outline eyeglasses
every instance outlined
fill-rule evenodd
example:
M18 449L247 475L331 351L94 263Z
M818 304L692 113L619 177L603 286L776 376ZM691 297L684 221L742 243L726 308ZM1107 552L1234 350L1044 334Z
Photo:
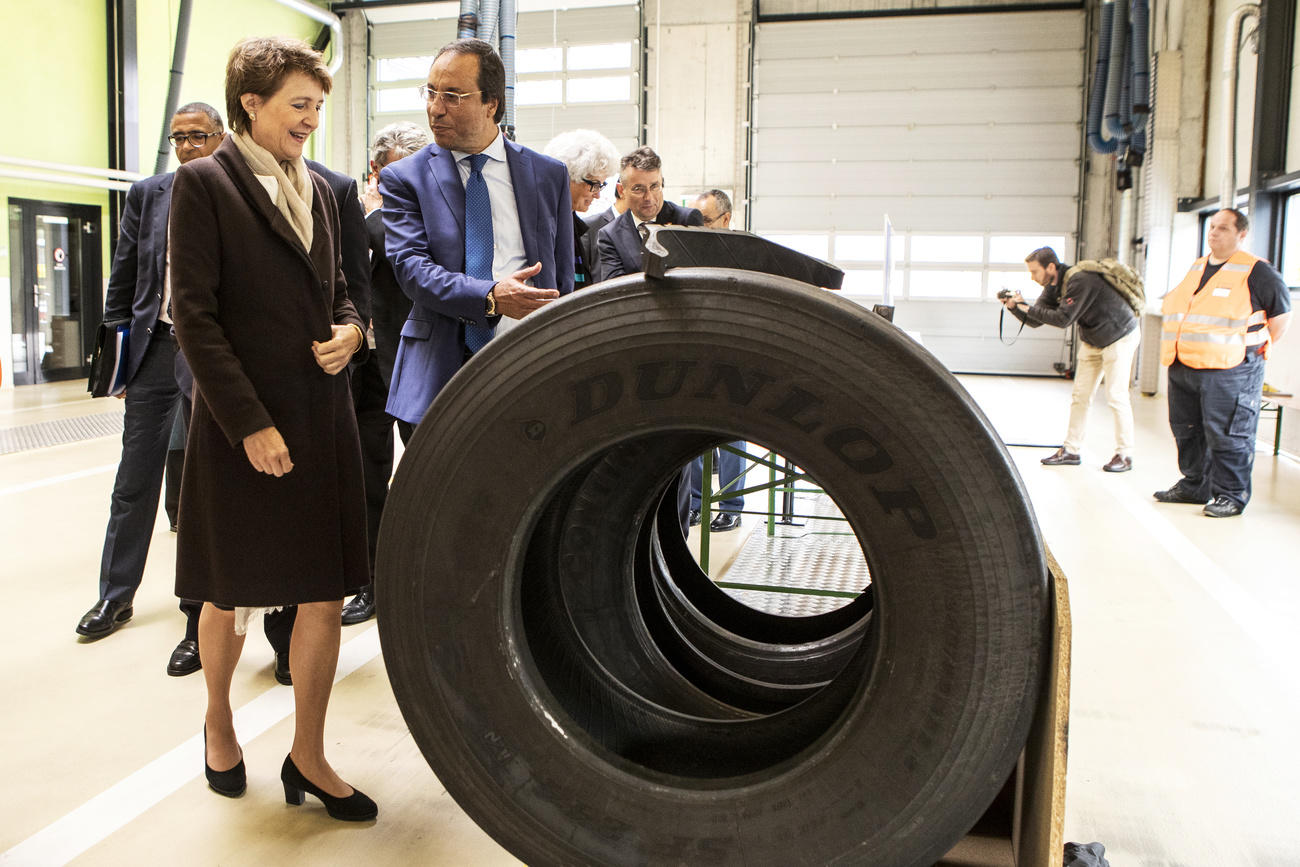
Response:
M447 91L438 91L426 84L417 88L419 95L428 102L433 103L440 97L448 107L454 109L460 107L464 98L471 95L483 93L482 90L462 93Z
M204 146L208 138L222 135L222 133L212 133L192 132L190 133L184 133L172 134L168 136L168 140L172 143L174 147L179 148L184 142L188 141L191 146L198 148Z
M600 193L607 185L608 181L594 181L583 177L580 182L588 186L593 193Z
M655 182L648 187L638 184L629 188L629 192L639 197L645 196L648 193L652 193L661 191L663 187L662 182Z

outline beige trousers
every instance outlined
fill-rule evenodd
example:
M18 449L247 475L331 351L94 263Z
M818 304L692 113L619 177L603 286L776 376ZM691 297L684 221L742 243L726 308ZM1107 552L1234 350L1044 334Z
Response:
M1115 453L1129 457L1133 445L1134 425L1129 391L1134 356L1140 341L1140 329L1136 328L1128 334L1104 348L1097 348L1080 339L1077 358L1068 428L1064 444L1065 451L1079 455L1084 444L1089 407L1100 382L1104 379L1107 404L1113 414L1116 446Z

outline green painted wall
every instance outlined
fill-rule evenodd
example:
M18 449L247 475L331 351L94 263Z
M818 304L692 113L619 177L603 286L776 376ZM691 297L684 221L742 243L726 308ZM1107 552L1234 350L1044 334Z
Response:
M0 156L94 167L107 167L108 113L106 16L104 0L43 0L24 4L22 14L7 16L0 62L0 118ZM256 35L292 35L312 42L322 25L272 0L194 0L180 102L208 101L225 116L224 71L229 51L240 38ZM136 0L139 77L139 172L153 174L165 107L179 3L175 0ZM3 367L0 387L10 386L11 260L7 203L13 197L101 206L105 238L108 231L108 192L91 188L0 176L0 204L4 204L6 224L0 235L0 363ZM319 132L309 146L309 155L323 155L328 151ZM109 272L110 254L106 240L102 252L105 281ZM177 167L173 154L166 170ZM0 171L16 168L0 163Z

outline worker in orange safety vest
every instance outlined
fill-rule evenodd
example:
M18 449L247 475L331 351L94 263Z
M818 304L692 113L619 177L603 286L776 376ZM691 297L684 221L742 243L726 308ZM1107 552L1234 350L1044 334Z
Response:
M1244 214L1234 209L1222 209L1209 220L1208 255L1197 260L1182 281L1163 297L1161 362L1168 367L1168 417L1177 447L1181 479L1172 487L1153 494L1160 503L1197 503L1209 517L1239 516L1249 500L1265 360L1270 344L1279 341L1290 323L1290 291L1281 276L1269 263L1240 249L1250 225Z

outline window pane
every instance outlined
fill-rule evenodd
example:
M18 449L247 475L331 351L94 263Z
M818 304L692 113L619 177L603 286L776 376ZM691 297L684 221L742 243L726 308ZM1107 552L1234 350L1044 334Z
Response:
M1033 302L1041 292L1041 287L1030 278L1027 269L1016 271L989 271L988 292L991 297L995 297L999 289L1005 288L1013 291L1019 291L1027 301Z
M552 104L559 104L562 100L562 82L558 79L518 81L516 85L516 104L520 106Z
M811 256L825 260L827 256L829 243L826 235L772 234L763 234L762 236L773 242Z
M376 90L376 111L381 113L386 112L424 112L425 102L420 96L415 85Z
M884 240L883 235L837 235L835 239L835 260L880 262L884 261Z
M569 103L626 101L630 99L630 76L623 76L571 79L567 81L567 99Z
M1051 247L1062 261L1067 260L1066 239L1064 235L1046 235L1040 236L1018 235L995 235L990 238L989 263L1019 264L1024 262L1026 256L1040 247Z
M1288 286L1293 287L1300 286L1300 194L1289 196L1286 200L1283 230L1284 230L1281 256L1282 274Z
M516 51L516 74L522 74L548 72L557 72L562 70L562 50L559 46L542 48L522 49Z
M631 66L631 42L620 42L608 44L570 46L568 50L568 67L569 71L584 70L627 68Z
M909 274L908 296L912 298L925 297L954 298L967 298L978 299L981 293L982 271L930 271L912 269Z
M863 294L875 296L881 296L883 292L883 271L877 270L853 269L855 270L845 270L842 291L848 294Z
M983 263L983 236L935 235L912 235L911 239L910 262L960 262Z
M388 82L412 79L425 79L434 59L434 56L415 56L411 57L382 58L377 61L376 80L379 82Z

